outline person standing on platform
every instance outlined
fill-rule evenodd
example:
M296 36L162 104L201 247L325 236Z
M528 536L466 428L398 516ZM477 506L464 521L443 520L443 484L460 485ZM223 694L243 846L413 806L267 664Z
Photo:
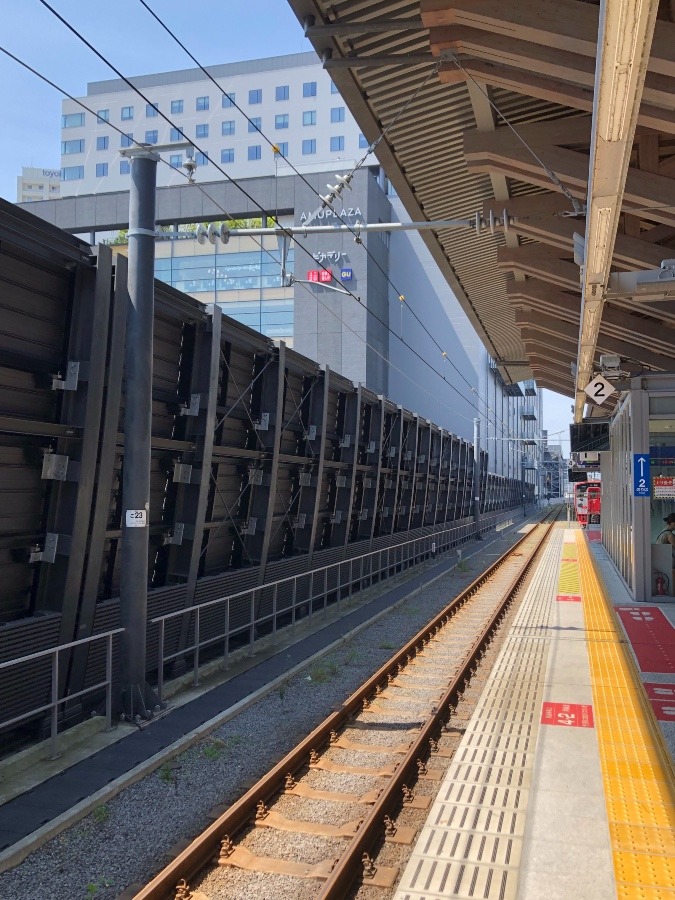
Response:
M675 513L671 513L662 520L666 523L667 528L662 532L658 539L658 543L663 544L670 544L672 549L671 578L671 584L670 586L671 592L675 592Z

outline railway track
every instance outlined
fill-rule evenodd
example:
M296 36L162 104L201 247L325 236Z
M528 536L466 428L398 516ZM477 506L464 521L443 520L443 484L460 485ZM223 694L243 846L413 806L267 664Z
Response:
M536 526L484 572L280 762L225 812L135 896L137 900L204 900L247 897L346 898L357 881L384 889L396 882L399 868L379 864L375 857L381 843L411 845L416 832L396 819L401 810L426 810L432 794L425 795L424 782L439 780L453 753L441 739L459 699L485 653L553 523L553 518Z

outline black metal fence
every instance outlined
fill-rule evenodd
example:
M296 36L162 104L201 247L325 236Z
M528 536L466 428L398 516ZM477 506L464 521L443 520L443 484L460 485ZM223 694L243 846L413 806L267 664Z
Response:
M260 587L442 530L470 524L473 492L473 445L228 318L158 281L155 296L148 620L248 590L265 606L274 590ZM95 249L5 202L0 202L0 487L0 663L107 632L119 625L121 477L124 460L124 365L127 288L127 260L104 245ZM48 701L53 692L44 662L36 659L22 670L21 683L0 678L0 724ZM106 661L86 644L76 644L60 657L58 699L74 696L100 680ZM481 509L489 515L521 504L522 482L488 474L485 454L479 462ZM194 627L182 616L170 652L187 652ZM148 667L158 668L159 638L157 625L148 627ZM284 589L277 588L277 604L292 604ZM114 679L118 664L116 647L111 661Z

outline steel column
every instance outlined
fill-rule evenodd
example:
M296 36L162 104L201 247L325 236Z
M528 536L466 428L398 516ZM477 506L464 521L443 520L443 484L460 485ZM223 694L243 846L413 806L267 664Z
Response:
M121 643L121 679L122 703L125 713L132 718L149 715L146 686L146 646L150 477L152 408L155 216L156 157L150 153L132 156L129 219L129 303L127 323L125 418L124 440L121 585L120 590L120 623L125 629Z

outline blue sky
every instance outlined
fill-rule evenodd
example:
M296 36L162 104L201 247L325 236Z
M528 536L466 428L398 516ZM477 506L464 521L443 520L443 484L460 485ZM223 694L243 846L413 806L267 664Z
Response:
M286 0L203 0L199 4L175 0L146 0L203 65L207 65L312 50ZM0 53L1 100L3 128L3 166L0 172L0 195L13 202L16 198L16 177L24 166L60 168L60 123L62 95ZM113 5L96 0L49 0L50 4L126 75L138 75L167 70L193 67L193 63L137 0L118 0ZM1 45L77 97L86 94L87 82L117 77L37 0L23 0L13 6L14 15L4 12Z
M204 66L311 50L300 25L285 0L206 0L196 4L181 0L146 0ZM3 166L0 172L0 196L13 202L16 198L16 178L23 166L60 167L60 124L62 95L0 53L0 79L4 88L0 95L3 127ZM194 64L136 0L119 0L114 4L105 4L98 0L50 0L51 5L127 76L190 67ZM22 0L4 13L1 45L76 96L86 95L87 83L116 76L37 0ZM544 401L544 425L551 433L563 431L551 441L567 440L571 400L546 391Z

